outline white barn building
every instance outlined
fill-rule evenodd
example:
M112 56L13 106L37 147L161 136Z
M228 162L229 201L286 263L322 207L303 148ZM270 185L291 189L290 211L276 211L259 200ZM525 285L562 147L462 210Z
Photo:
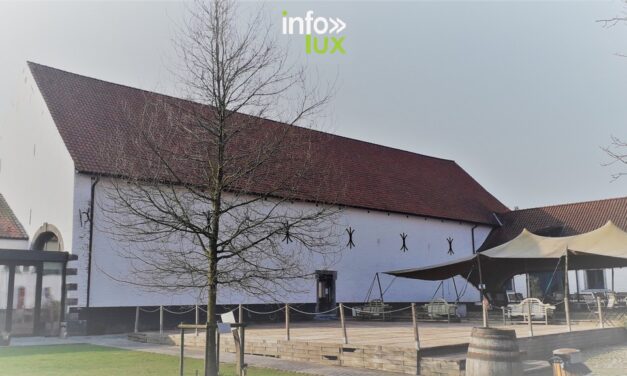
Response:
M126 261L117 252L125 246L102 230L99 222L103 217L99 210L107 180L116 175L115 167L107 162L103 148L114 127L135 127L125 113L129 103L140 103L146 95L145 91L82 76L29 62L8 114L0 122L0 248L70 252L79 259L70 262L67 277L66 305L69 309L72 328L94 333L129 330L136 307L174 306L202 304L192 292L178 294L151 292L115 280L110 276L131 273ZM342 181L346 192L341 197L342 208L340 225L353 230L354 247L347 247L336 264L323 270L312 264L312 270L318 270L317 280L310 279L306 293L292 295L276 302L263 298L245 296L229 290L221 290L217 299L219 305L288 303L301 304L311 311L336 302L362 303L376 274L386 271L446 262L475 253L490 235L492 243L503 240L495 232L502 231L502 217L512 218L509 210L453 161L431 157L337 136L327 135L329 151L338 156L338 168L331 169L329 181ZM388 303L424 302L431 300L440 283L398 279L385 275L381 279L384 300ZM466 281L460 277L454 284L447 280L437 294L449 300L473 303L479 300L478 291L471 286L460 296ZM7 227L1 213L11 213L13 227ZM0 288L0 309L4 296Z

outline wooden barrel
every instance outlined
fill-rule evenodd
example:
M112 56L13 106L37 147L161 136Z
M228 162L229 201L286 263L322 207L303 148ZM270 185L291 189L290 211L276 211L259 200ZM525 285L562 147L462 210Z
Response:
M524 374L515 332L514 330L505 330L489 328L483 328L475 327L472 331L471 339L469 344L466 362L466 376L499 376L504 375L521 376Z

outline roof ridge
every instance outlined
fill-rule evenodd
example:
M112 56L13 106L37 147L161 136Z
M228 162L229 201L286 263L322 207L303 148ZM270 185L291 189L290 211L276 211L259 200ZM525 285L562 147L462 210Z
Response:
M611 201L623 200L627 200L627 196L621 196L619 197L614 197L602 199L574 202L559 204L548 205L544 206L540 206L528 208L512 210L513 213L517 212L542 209L569 206L602 202Z
M424 154L395 147L379 144L372 142L332 133L297 125L292 125L273 119L265 118L249 114L243 114L258 119L272 122L278 124L292 126L310 131L332 136L380 148L384 148L421 157L434 159L452 163L456 163L456 161L452 159L433 156ZM192 100L179 97L172 95L140 88L138 87L122 84L94 77L85 75L30 61L26 61L29 67L36 66L54 70L85 79L97 81L106 84L117 86L123 88L140 91L146 94L162 96L171 99L183 101L192 104L204 106L212 106L210 105L197 102Z

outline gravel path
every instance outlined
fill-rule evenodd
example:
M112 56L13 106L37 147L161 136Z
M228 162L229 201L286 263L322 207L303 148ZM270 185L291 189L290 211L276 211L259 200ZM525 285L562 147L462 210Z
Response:
M585 363L592 371L595 376L622 376L627 375L627 344L618 346L605 347L583 351L582 355Z

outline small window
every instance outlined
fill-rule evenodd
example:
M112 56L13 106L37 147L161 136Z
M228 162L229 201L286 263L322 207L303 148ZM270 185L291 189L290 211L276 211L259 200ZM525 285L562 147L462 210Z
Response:
M586 270L586 289L605 289L605 279L604 270L599 269L597 270Z
M504 285L505 291L515 291L514 280L513 278L512 278L507 281L506 281Z

